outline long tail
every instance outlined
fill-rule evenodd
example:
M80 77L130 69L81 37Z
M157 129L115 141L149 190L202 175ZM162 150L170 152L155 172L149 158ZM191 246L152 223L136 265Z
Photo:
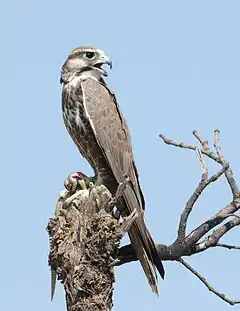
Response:
M156 268L163 279L164 277L164 268L161 261L158 258L156 247L151 235L147 228L142 208L139 203L131 186L127 186L124 195L125 206L127 207L127 213L130 214L136 207L138 212L139 216L134 222L129 231L129 236L133 247L141 264L153 292L158 293L157 280Z

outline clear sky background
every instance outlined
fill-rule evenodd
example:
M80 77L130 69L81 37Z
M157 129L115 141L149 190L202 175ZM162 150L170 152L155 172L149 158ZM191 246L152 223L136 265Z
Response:
M219 0L203 1L135 1L29 1L2 1L0 22L1 30L1 175L2 190L1 205L1 292L0 309L10 311L18 310L55 311L65 310L65 298L62 286L57 284L55 299L50 302L50 275L47 260L49 248L45 227L53 212L58 195L68 174L73 171L82 171L91 175L91 170L78 152L64 128L61 113L61 87L59 83L60 69L66 57L73 48L83 45L93 45L104 50L113 61L113 69L110 73L107 82L115 91L122 110L127 119L131 132L134 151L147 204L146 216L148 224L156 242L170 244L175 240L179 217L185 203L197 185L201 174L200 166L194 152L172 148L163 144L157 136L160 132L174 139L195 143L191 133L195 128L212 143L212 131L218 126L221 130L221 142L225 156L230 161L236 177L240 178L239 144L240 62L239 18L240 0L224 1ZM153 295L147 283L139 263L132 263L116 269L115 300L114 310L192 310L215 309L222 311L231 308L207 290L194 276L178 263L165 262L166 280L159 283L160 299ZM236 299L240 299L239 281L240 273L240 253L236 251L214 249L186 259L219 290ZM223 177L219 182L210 186L199 201L191 217L190 230L209 217L231 200L231 194ZM240 245L240 229L234 229L223 241ZM210 173L219 167L208 161Z

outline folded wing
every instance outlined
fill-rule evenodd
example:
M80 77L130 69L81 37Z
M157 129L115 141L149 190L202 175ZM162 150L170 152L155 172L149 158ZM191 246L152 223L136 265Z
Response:
M105 84L98 82L90 78L80 83L83 95L84 110L94 132L96 140L101 148L105 158L117 182L120 183L124 181L125 176L128 176L130 181L127 185L123 196L125 208L123 212L123 216L127 216L136 208L139 216L135 221L130 229L129 234L131 242L146 275L151 287L154 292L158 293L157 284L156 266L161 276L164 277L164 270L161 261L157 259L157 255L156 248L150 233L147 228L143 214L144 206L144 198L139 184L138 175L133 156L129 131L125 121L119 109L117 102L113 93Z

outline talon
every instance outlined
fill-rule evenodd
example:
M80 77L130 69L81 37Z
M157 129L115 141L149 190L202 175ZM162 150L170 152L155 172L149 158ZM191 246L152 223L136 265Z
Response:
M129 181L129 177L126 175L124 175L125 180L123 182L119 183L117 190L114 197L112 199L109 203L108 205L108 209L110 210L117 204L119 200L123 195L127 185Z

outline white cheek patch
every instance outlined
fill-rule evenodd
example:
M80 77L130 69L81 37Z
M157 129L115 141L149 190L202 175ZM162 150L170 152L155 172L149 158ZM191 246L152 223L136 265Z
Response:
M83 60L79 58L72 58L74 59L69 59L68 61L68 65L69 69L77 69L81 68L85 66L85 64Z

